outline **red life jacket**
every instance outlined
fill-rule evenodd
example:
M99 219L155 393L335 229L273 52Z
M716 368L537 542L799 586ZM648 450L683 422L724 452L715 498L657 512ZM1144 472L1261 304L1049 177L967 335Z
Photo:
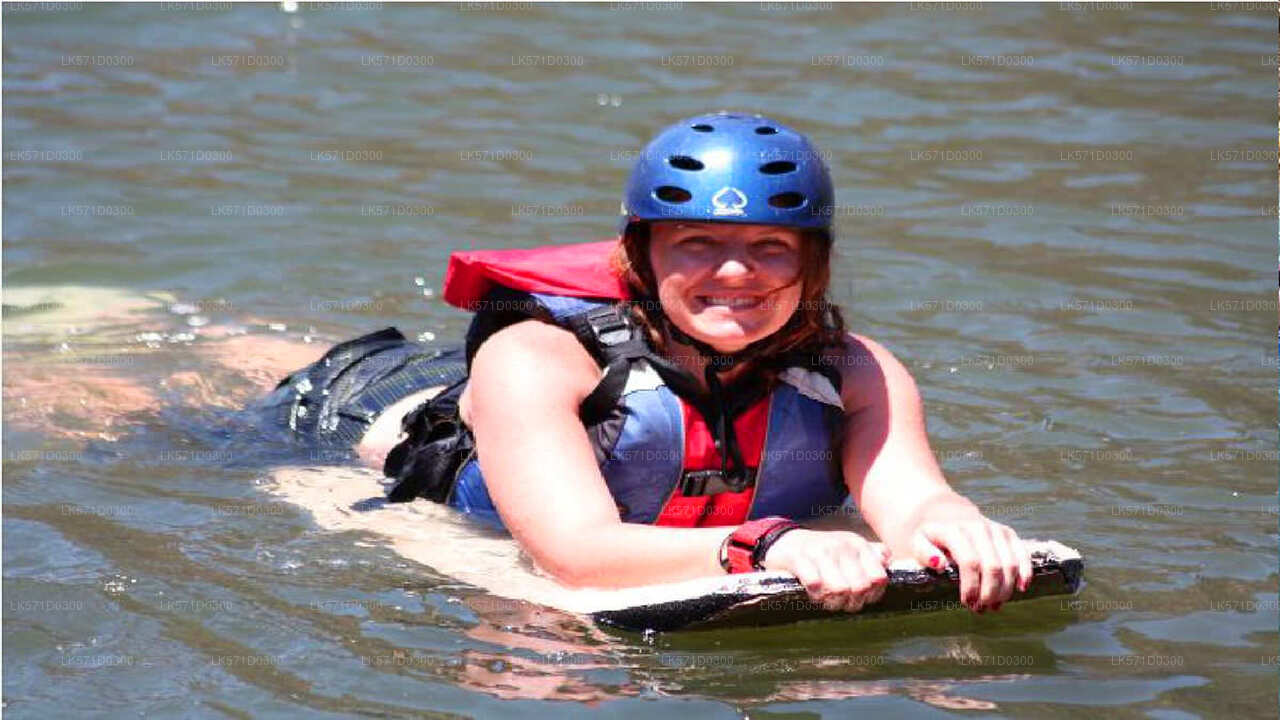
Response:
M449 258L443 289L443 300L456 307L472 311L494 286L498 285L528 292L588 298L626 299L628 295L626 284L611 270L609 258L617 246L617 240L598 242L547 246L529 249L455 251Z

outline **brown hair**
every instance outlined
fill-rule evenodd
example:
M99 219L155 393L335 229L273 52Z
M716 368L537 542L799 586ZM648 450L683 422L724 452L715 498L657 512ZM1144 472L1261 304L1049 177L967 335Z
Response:
M801 301L796 311L782 328L764 340L757 353L768 367L768 360L794 351L816 355L826 348L843 346L846 326L840 309L826 298L830 282L830 263L833 241L828 231L817 229L801 230L801 271L791 284L802 282ZM614 268L627 285L633 300L630 308L633 319L646 331L653 347L661 354L666 349L661 326L666 319L657 296L657 285L649 255L650 227L648 222L631 222L621 237L612 259Z

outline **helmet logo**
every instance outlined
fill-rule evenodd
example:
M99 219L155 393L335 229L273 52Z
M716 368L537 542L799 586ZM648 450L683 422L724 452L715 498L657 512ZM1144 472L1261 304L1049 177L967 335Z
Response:
M726 186L714 194L711 199L714 216L741 216L745 214L744 208L748 201L746 196L739 190L731 186Z

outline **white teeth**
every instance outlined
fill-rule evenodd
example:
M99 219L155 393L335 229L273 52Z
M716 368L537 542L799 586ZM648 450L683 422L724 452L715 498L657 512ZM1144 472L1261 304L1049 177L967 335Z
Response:
M710 305L726 306L731 308L752 307L758 304L759 300L754 298L747 298L737 297L737 298L709 296L705 298L705 302Z

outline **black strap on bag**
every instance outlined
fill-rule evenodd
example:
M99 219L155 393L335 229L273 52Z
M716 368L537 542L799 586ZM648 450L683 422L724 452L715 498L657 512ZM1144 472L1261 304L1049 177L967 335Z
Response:
M421 496L439 503L446 501L462 465L474 453L474 437L461 421L458 410L458 401L467 381L464 377L419 406L402 418L401 429L408 437L389 452L384 462L383 474L399 481L387 492L389 502L407 502Z

